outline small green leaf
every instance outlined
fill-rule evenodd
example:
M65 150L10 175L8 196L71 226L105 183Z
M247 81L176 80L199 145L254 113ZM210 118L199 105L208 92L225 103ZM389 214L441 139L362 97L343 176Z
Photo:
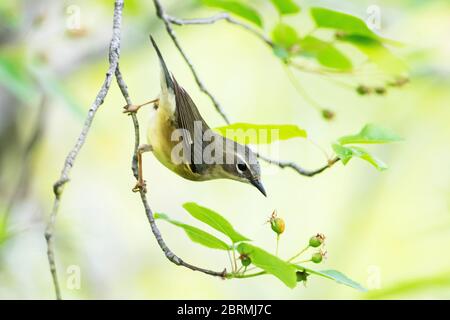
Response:
M383 71L395 74L401 73L407 71L407 67L405 63L390 52L382 43L399 46L399 43L395 41L381 37L368 28L365 22L359 18L348 14L324 8L316 8L311 8L311 14L317 26L323 28L333 29L341 33L337 37L339 40L348 42L354 45L370 58L369 59L380 67Z
M8 221L7 216L8 214L6 206L4 206L1 202L0 205L0 248L9 240L15 235L9 230L8 225Z
M189 238L194 242L202 245L209 248L215 249L226 250L231 250L230 246L221 240L214 236L202 230L192 226L170 219L167 215L159 213L154 214L155 219L162 219L167 221L170 223L183 229Z
M348 34L365 36L371 38L377 39L379 38L374 32L369 29L364 21L359 18L346 13L341 12L319 7L315 7L310 9L311 14L313 19L318 27L323 28L328 28L338 30Z
M299 36L295 29L289 25L285 23L284 23L279 22L274 28L272 32L272 39L275 44L282 47L287 50L289 51L292 47L292 46L296 45L299 40Z
M208 208L204 207L192 202L183 204L183 208L186 210L195 218L210 226L220 232L226 235L230 238L233 243L237 243L243 241L248 241L250 240L236 231L233 227L224 217Z
M370 290L364 298L373 300L401 298L402 297L411 296L416 293L421 293L432 290L436 290L438 288L448 290L450 287L450 271L446 270L438 273L431 273L425 272L424 275L408 279L395 281L392 285L375 290ZM443 226L447 232L448 230L444 224Z
M318 53L317 58L320 64L326 67L332 68L340 70L351 70L353 67L352 62L344 54L331 45L322 51Z
M358 157L370 163L377 169L381 171L385 170L388 168L386 164L372 155L366 150L362 148L354 146L344 146L337 144L333 144L333 149L336 153L339 158L340 158L344 165L346 165L352 157Z
M9 236L7 229L7 225L4 222L4 216L0 215L0 247L8 240Z
M295 125L274 125L268 124L260 125L245 123L235 123L227 126L215 128L220 134L229 139L237 141L246 144L269 144L275 141L284 140L301 137L302 138L306 138L307 134L305 130Z
M388 169L388 167L384 162L372 155L364 149L363 148L352 146L354 147L350 147L351 150L354 156L358 157L368 162L374 166L374 167L380 171L382 171Z
M281 15L292 14L294 14L300 12L300 7L292 0L270 0L277 9Z
M297 268L298 269L302 271L306 271L311 274L319 276L332 280L336 281L337 283L345 285L360 291L365 292L367 291L367 289L363 287L363 286L349 278L347 276L340 272L335 270L326 270L318 271L303 267L304 266L296 266Z
M23 52L4 52L0 57L0 83L20 100L24 103L30 104L37 99L37 90L27 66Z
M339 138L338 140L341 145L350 144L377 144L388 143L402 140L398 135L387 129L381 127L374 124L367 124L358 134L354 135L350 135Z
M380 40L364 36L356 35L344 35L337 38L340 40L352 44L368 57L368 59L378 66L378 67L384 71L396 74L406 72L408 68L404 61L394 55L391 51L386 48Z
M339 144L336 143L332 145L332 147L334 151L343 164L346 165L352 157L353 156L353 152L350 149Z
M324 41L312 36L307 36L299 41L300 46L301 50L299 52L303 55L315 57L320 64L326 67L342 70L351 70L353 66L351 60L340 51L332 44Z
M201 0L202 3L207 6L219 8L227 11L243 18L261 27L263 26L263 22L261 17L259 13L254 9L243 2L235 0Z
M275 276L279 279L290 288L294 288L297 283L296 269L295 265L288 263L258 247L252 245L244 242L237 247L238 253L246 255L251 258L252 264L271 274Z

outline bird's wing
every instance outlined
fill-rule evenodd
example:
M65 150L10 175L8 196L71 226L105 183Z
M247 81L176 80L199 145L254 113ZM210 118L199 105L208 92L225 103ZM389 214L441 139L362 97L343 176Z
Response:
M200 173L207 168L206 167L202 160L203 151L204 147L203 134L209 127L200 114L195 104L187 92L180 86L172 75L172 79L174 84L174 90L176 105L175 117L177 124L177 128L184 129L182 133L183 141L185 148L184 150L191 150L190 154L185 155L190 165L191 170L195 173ZM197 133L195 127L197 126Z

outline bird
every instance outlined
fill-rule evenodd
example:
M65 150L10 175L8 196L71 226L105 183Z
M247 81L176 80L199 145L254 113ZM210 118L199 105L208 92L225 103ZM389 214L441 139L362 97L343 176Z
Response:
M265 196L267 195L261 179L261 170L257 155L248 146L222 136L212 130L201 115L197 107L190 96L184 88L180 86L172 73L170 73L160 50L151 34L150 39L159 61L160 67L160 92L157 98L140 105L131 105L125 106L125 113L137 112L143 105L154 104L151 110L147 133L147 144L142 145L137 149L138 179L136 186L132 190L136 192L140 190L146 191L146 184L143 178L142 161L142 153L151 152L163 165L183 178L194 181L204 181L216 179L229 179L249 184L255 187Z

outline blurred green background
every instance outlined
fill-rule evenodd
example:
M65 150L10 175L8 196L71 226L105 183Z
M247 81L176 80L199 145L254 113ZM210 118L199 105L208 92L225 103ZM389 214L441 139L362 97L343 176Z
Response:
M322 267L337 269L371 289L367 294L323 279L310 277L307 286L289 289L273 277L225 281L175 266L164 257L152 235L138 196L130 191L135 182L129 167L134 139L131 120L122 114L123 99L115 83L97 115L89 137L72 171L70 184L66 186L57 223L56 240L56 258L64 298L237 299L450 298L450 169L450 41L450 5L449 1L387 0L364 1L297 1L304 8L311 4L341 10L365 17L368 6L376 4L381 8L381 34L406 44L396 52L409 64L411 83L384 95L358 96L353 89L316 74L294 72L310 97L336 113L334 121L325 121L291 85L281 63L262 42L250 34L224 22L209 26L175 27L178 37L204 81L234 120L256 123L293 123L306 128L312 140L331 154L330 144L339 136L356 132L366 123L375 122L392 129L406 139L401 143L371 147L389 166L389 170L380 173L363 161L353 160L345 167L341 164L313 178L302 177L290 171L263 165L263 178L269 197L264 198L249 186L231 181L196 183L182 179L166 169L149 154L144 157L151 207L176 219L196 224L181 207L184 202L193 201L216 210L228 218L236 228L266 249L274 250L274 236L265 222L275 208L286 221L286 231L281 240L280 255L287 257L303 246L311 235L322 231L327 237L328 258ZM108 65L107 50L111 35L112 1L22 1L2 0L0 6L0 219L0 298L54 298L47 260L43 231L53 200L52 185L59 175L65 157L79 133L85 115L102 83ZM189 70L155 15L152 1L125 1L123 25L121 68L134 102L143 102L155 97L159 90L159 73L157 61L148 40L149 32L154 35L179 82L186 88L211 126L223 125L207 97L199 91ZM183 259L208 268L222 270L228 263L226 255L188 242L183 232L161 221L159 226L169 246ZM294 160L307 168L319 168L326 160L321 150L308 141L297 139L279 144L281 159ZM167 11L178 17L205 17L218 10L202 8L196 1L164 1ZM266 0L251 1L265 17L267 33L278 17ZM361 74L345 78L354 84L377 82L375 74ZM81 288L71 288L70 276L75 265L81 272ZM80 13L79 27L72 29L74 9ZM138 114L144 128L148 110Z

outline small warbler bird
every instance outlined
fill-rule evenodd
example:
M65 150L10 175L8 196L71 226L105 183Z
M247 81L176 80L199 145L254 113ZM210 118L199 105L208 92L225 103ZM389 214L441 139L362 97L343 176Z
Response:
M262 194L267 196L261 180L260 166L255 153L248 147L226 138L212 131L200 114L195 104L189 95L177 82L175 78L169 71L158 47L153 38L149 36L159 59L161 72L160 76L161 84L161 91L158 98L144 104L125 107L127 113L136 112L140 107L153 103L147 134L148 144L139 147L137 156L138 162L138 182L133 191L145 190L145 182L142 175L142 153L151 151L160 162L169 169L184 178L195 181L203 181L215 179L230 179L250 184L256 187Z

